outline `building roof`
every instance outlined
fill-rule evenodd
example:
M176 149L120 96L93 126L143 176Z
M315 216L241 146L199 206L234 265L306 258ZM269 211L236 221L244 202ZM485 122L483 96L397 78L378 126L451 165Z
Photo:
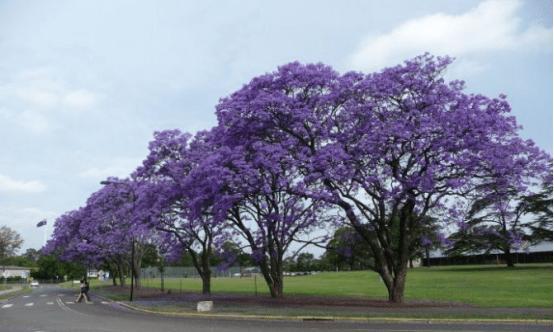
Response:
M12 266L1 266L0 264L0 270L29 270L32 268L28 267Z
M526 248L521 248L512 250L512 253L523 253L546 252L553 252L553 243L548 241L545 241L529 246ZM448 256L444 252L444 250L433 250L429 253L431 258L438 258ZM483 251L478 251L469 253L461 254L461 256L469 256L480 255L485 254L486 250L481 250ZM503 252L499 250L495 249L490 251L489 254L503 254Z

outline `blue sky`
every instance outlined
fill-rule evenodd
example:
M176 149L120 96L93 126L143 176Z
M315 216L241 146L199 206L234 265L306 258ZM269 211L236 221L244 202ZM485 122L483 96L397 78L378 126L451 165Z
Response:
M147 153L147 144L154 130L177 128L191 132L215 126L214 107L220 97L228 95L252 78L290 61L323 62L342 72L350 70L373 71L428 51L437 55L451 55L457 59L447 74L448 78L465 79L469 91L490 95L507 94L515 115L523 128L522 135L548 151L552 151L552 5L550 1L454 1L236 1L0 1L0 148L0 224L15 228L25 239L24 248L39 247L43 244L43 230L34 227L41 218L49 218L48 233L56 216L83 204L90 193L99 188L99 181L110 175L125 176L137 166Z

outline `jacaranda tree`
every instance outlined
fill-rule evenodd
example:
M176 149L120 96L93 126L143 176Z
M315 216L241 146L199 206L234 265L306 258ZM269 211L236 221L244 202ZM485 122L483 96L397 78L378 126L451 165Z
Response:
M293 156L296 181L304 183L303 195L325 201L341 209L351 225L371 247L376 269L388 290L390 302L403 302L408 260L413 241L419 241L413 234L428 215L439 215L450 207L448 199L463 197L488 181L492 170L513 169L512 179L521 187L528 185L531 177L544 173L547 156L530 142L519 138L516 120L509 115L510 107L504 96L492 99L478 94L465 94L463 81L446 82L442 76L452 59L424 55L380 72L366 75L352 72L341 75L323 64L305 65L293 63L280 67L275 72L255 78L238 91L221 101L217 108L219 124L227 135L229 144L251 146L259 142L272 145ZM393 239L392 233L398 234L398 240Z
M109 243L123 251L129 252L130 264L134 278L134 287L141 287L141 266L145 245L151 242L152 234L152 230L145 226L144 219L147 218L144 211L139 208L138 202L141 183L136 177L131 176L130 178L120 179L113 177L101 182L104 186L87 200L87 207L91 209L93 214L92 220L93 224L100 228L108 226L106 235Z
M148 231L141 227L139 211L136 207L135 189L136 183L129 179L109 178L101 189L95 192L88 198L85 206L65 214L58 218L55 222L53 236L45 248L47 253L54 253L63 260L78 261L91 267L103 265L107 265L113 274L117 274L120 279L120 284L124 285L124 276L128 268L134 269L137 288L140 284L140 264L142 256L142 246L150 237ZM134 260L131 261L132 245L135 250Z
M194 211L202 211L210 208L215 220L226 224L238 238L239 243L246 243L254 261L259 267L272 297L281 297L283 293L283 257L292 250L291 245L296 242L305 245L326 240L324 227L332 227L331 223L333 218L326 213L326 202L295 194L303 185L298 182L300 174L288 153L281 145L258 141L251 144L234 144L225 145L227 137L217 127L212 135L218 149L214 151L189 175L191 194L194 199Z
M109 257L109 253L103 250L96 244L92 243L93 234L87 234L85 227L88 221L88 215L85 208L80 208L65 213L56 219L53 232L52 237L41 251L45 255L54 255L63 261L70 262L78 262L86 266L95 264L98 261Z
M190 186L196 185L188 179L188 175L210 152L211 148L206 140L207 133L200 132L193 138L188 134L175 130L155 132L154 139L149 145L150 153L134 174L143 179L138 202L138 208L145 215L142 219L147 227L166 233L190 254L194 266L202 279L202 294L209 294L211 290L211 272L210 262L213 257L215 248L223 242L226 234L223 224L216 221L205 208L194 215L190 212L190 206L192 199L189 195L194 191Z

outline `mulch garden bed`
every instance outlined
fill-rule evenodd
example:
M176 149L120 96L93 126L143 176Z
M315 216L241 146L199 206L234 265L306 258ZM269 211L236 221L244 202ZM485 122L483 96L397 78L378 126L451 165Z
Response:
M451 302L419 301L407 301L401 304L391 303L385 300L381 300L358 298L334 297L299 295L286 295L282 298L272 298L266 294L255 296L250 294L218 293L209 296L191 292L183 292L167 291L162 293L159 289L147 288L142 288L134 290L134 296L136 300L143 301L150 301L195 302L209 300L220 303L240 305L259 305L275 307L288 307L315 306L338 307L371 307L376 308L401 307L406 308L415 307L419 308L426 307L455 307L468 306L470 305ZM115 286L103 287L103 291L123 295L129 292L129 288Z

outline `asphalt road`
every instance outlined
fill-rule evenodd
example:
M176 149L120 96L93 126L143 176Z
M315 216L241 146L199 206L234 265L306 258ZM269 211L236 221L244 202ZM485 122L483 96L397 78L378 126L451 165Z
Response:
M398 332L419 331L545 331L552 331L551 325L461 324L390 323L301 322L297 321L288 322L284 321L253 321L222 319L192 318L182 318L145 314L126 309L114 303L102 301L93 297L93 304L74 304L75 295L73 291L53 286L42 286L33 290L32 293L17 297L7 301L0 301L0 332L67 332L71 331L122 332L126 331L141 332L204 331L294 331L394 331Z

